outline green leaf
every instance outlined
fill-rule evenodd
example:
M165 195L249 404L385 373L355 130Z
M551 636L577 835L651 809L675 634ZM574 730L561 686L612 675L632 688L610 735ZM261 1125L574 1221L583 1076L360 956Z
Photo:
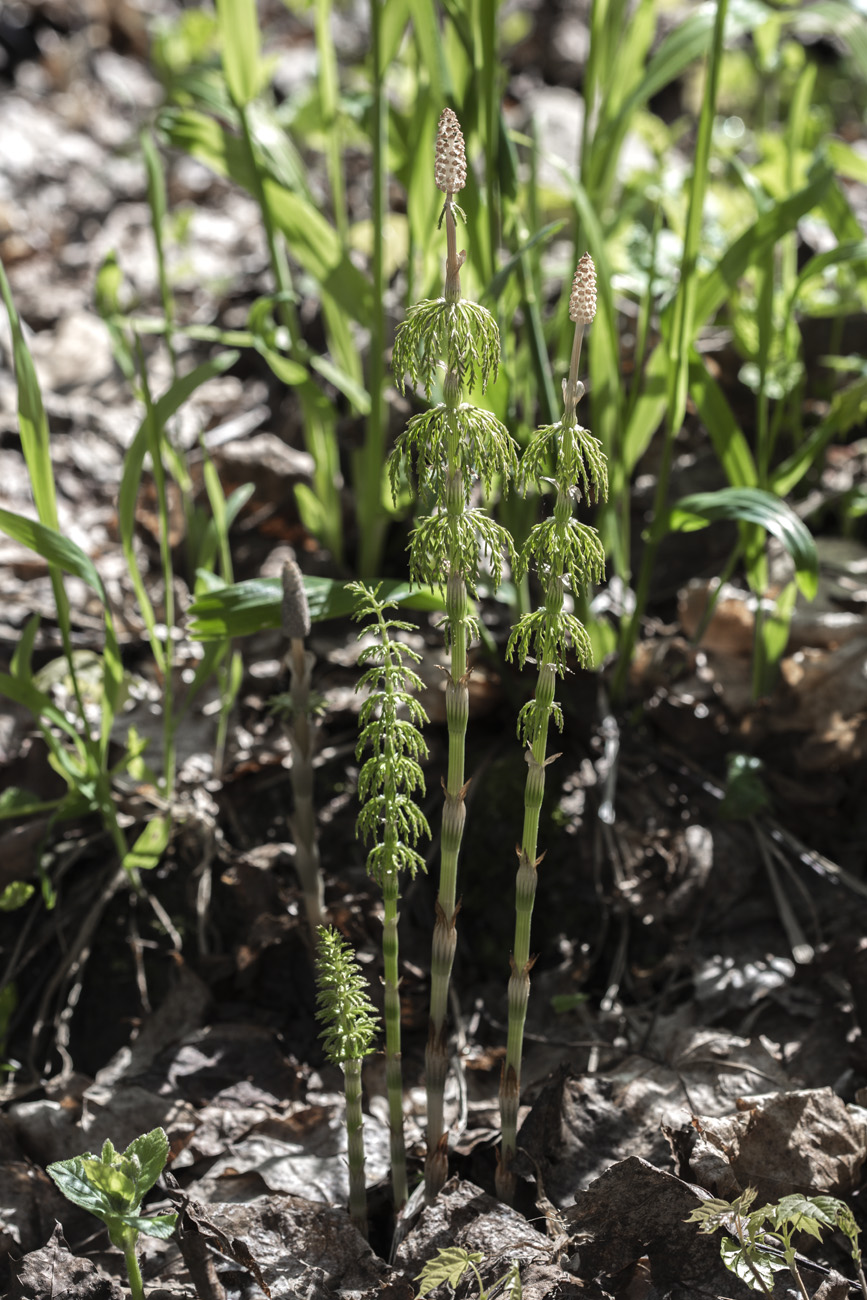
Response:
M198 640L210 641L249 635L265 629L275 629L281 626L282 587L279 579L255 579L200 593L190 608L190 635ZM312 621L348 616L354 608L354 598L343 583L333 579L304 577L304 584ZM420 610L440 610L446 608L442 596L431 588L394 581L382 583L380 594L383 598Z
M261 88L261 74L258 18L256 0L216 0L221 40L221 53L224 72L232 100L239 107L244 107L255 98Z
M418 1292L418 1300L420 1300L439 1285L446 1283L455 1289L471 1264L481 1262L483 1258L482 1252L469 1252L461 1247L446 1247L440 1249L435 1257L425 1263L420 1274L414 1279L422 1284Z
M13 354L18 401L19 429L35 503L40 520L51 526L58 526L55 488L49 446L49 429L34 365L11 294L11 290L3 266L0 262L0 290L6 306L12 334Z
M481 296L482 300L489 299L494 302L498 301L510 277L519 267L524 256L534 247L541 243L548 244L565 225L565 220L557 220L549 223L524 242L512 256L498 269Z
M30 681L24 681L4 673L0 673L0 694L26 707L36 719L49 721L66 733L75 745L80 757L84 758L84 746L73 725L61 710L56 707L50 697L40 690Z
M135 1181L139 1202L156 1182L165 1166L169 1152L169 1143L167 1135L160 1126L134 1139L122 1154L121 1160L138 1160L139 1170Z
M101 579L91 560L82 549L55 529L21 515L0 509L0 530L36 552L49 562L78 577L96 592L104 606L108 608L108 598Z
M749 444L738 424L722 389L712 377L698 354L693 351L690 358L689 373L689 390L696 404L699 414L707 429L717 455L731 487L755 487L758 482L758 473Z
M372 284L368 277L356 267L345 250L337 232L317 207L300 195L293 193L266 177L263 183L266 201L274 219L287 240L291 254L315 279L321 290L326 291L351 319L368 326L373 312Z
M798 586L808 600L815 596L818 584L818 555L810 532L788 504L770 493L757 488L741 487L695 494L680 499L656 524L659 537L670 531L694 531L720 520L740 521L757 525L776 538L788 551L795 563Z
M722 1238L720 1254L725 1266L752 1290L770 1294L774 1287L773 1273L787 1270L787 1265L781 1258L758 1245L740 1244L728 1237Z
M46 1171L66 1198L104 1220L115 1211L104 1189L92 1181L88 1167L97 1161L91 1156L85 1157L77 1156L70 1159L49 1164Z
M154 869L159 863L170 839L172 825L171 816L154 816L141 832L132 848L125 854L122 863L124 869L131 874L138 871Z
M123 1223L141 1233L155 1238L170 1239L174 1233L178 1217L177 1212L147 1217L135 1215L126 1215L122 1216Z
M101 1192L113 1215L118 1215L137 1210L141 1199L137 1192L135 1180L117 1158L114 1152L108 1162L102 1157L82 1157L82 1171L92 1189Z

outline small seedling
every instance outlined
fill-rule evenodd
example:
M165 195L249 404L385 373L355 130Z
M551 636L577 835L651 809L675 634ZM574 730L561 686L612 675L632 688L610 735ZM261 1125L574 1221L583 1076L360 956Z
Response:
M73 1203L91 1212L106 1224L112 1244L123 1251L133 1300L143 1300L145 1295L136 1249L139 1233L163 1239L172 1237L177 1219L176 1212L144 1218L139 1212L144 1195L153 1187L165 1166L169 1150L168 1138L161 1127L138 1137L120 1154L106 1138L99 1156L88 1153L48 1165L47 1171L62 1193Z
M756 1189L748 1188L735 1200L731 1202L712 1198L694 1209L686 1221L700 1223L699 1232L710 1233L720 1228L731 1234L722 1237L721 1256L725 1266L752 1290L771 1295L773 1291L773 1273L789 1269L804 1300L810 1299L801 1275L793 1239L802 1231L820 1241L823 1229L838 1230L846 1237L863 1296L867 1299L867 1287L859 1241L859 1230L851 1209L839 1199L823 1195L812 1197L795 1194L784 1197L776 1204L765 1205L755 1210L751 1208L756 1197Z
M363 1236L367 1237L367 1211L365 1182L361 1068L363 1059L372 1052L373 1039L378 1027L378 1019L351 947L334 929L320 926L318 930L318 948L316 961L317 1001L317 1016L322 1024L321 1038L326 1056L331 1063L342 1067L345 1082L347 1145L349 1177L349 1212L353 1223Z
M420 1274L416 1278L421 1284L418 1294L419 1300L444 1283L455 1289L466 1272L471 1269L475 1275L479 1289L478 1300L489 1300L496 1292L506 1300L521 1300L522 1293L519 1261L512 1262L507 1272L485 1289L477 1264L483 1260L482 1252L470 1252L461 1247L447 1247L441 1249L433 1259L425 1263Z

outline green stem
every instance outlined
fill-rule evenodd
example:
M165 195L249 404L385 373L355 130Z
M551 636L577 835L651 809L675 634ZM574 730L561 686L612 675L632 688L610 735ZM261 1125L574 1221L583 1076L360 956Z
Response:
M353 1224L363 1236L367 1238L367 1202L365 1181L362 1100L362 1060L345 1060L343 1064L346 1104L347 1151L349 1178L349 1212Z
M448 732L448 771L442 820L440 874L432 948L430 1022L426 1053L427 1153L425 1168L426 1199L431 1203L446 1180L448 1170L444 1107L444 1090L448 1064L446 1018L449 986L456 947L456 921L457 869L465 818L465 743L469 706L467 670L467 620L469 605L467 589L460 567L457 521L465 508L461 473L458 467L457 451L461 430L457 413L461 398L461 382L456 359L449 356L442 397L450 415L449 462L445 508L454 525L451 531L451 551L446 590L446 619L449 634L450 662L446 690L446 712ZM446 302L460 301L460 268L464 259L458 255L450 192L446 198L447 258L445 292Z
M393 868L386 871L383 876L384 921L383 940L386 1079L389 1111L390 1137L390 1156L395 1209L399 1210L408 1200L408 1189L404 1132L401 1051L401 1014L399 989L398 934L398 872ZM389 837L396 842L396 836L392 830Z
M124 1232L123 1250L130 1288L132 1300L145 1300L145 1295L142 1276L136 1253L136 1244L138 1233L132 1228Z

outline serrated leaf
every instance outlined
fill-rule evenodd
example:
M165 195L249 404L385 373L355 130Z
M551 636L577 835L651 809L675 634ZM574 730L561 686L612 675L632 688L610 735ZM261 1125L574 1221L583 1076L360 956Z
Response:
M155 1183L165 1167L169 1151L169 1143L167 1135L160 1126L149 1132L134 1139L123 1153L122 1159L138 1161L139 1171L136 1180L136 1189L139 1202Z
M836 1213L829 1213L812 1198L796 1193L782 1198L773 1208L773 1221L775 1229L787 1224L795 1231L807 1233L817 1239L821 1239L821 1227L834 1227L836 1222Z
M137 1196L136 1184L131 1172L114 1163L105 1163L102 1159L83 1157L82 1162L82 1172L92 1188L102 1193L113 1214L124 1214L137 1209L141 1198Z
M66 1198L104 1220L114 1212L110 1201L104 1189L91 1181L85 1158L79 1156L48 1165L46 1171ZM89 1156L86 1160L95 1161L95 1157Z
M420 1274L414 1279L422 1284L417 1295L420 1300L439 1285L446 1283L455 1288L470 1265L481 1261L483 1257L481 1252L470 1252L460 1247L448 1247L441 1249L433 1259L426 1262Z
M761 1292L765 1288L769 1293L773 1288L773 1273L786 1270L787 1266L783 1260L755 1245L742 1245L725 1236L721 1243L721 1257L726 1267L752 1290Z

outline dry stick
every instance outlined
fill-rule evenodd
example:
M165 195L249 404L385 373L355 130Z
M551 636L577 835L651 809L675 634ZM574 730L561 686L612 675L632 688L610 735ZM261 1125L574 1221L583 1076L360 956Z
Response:
M289 640L288 661L292 712L289 735L292 756L291 779L294 801L294 813L290 821L296 846L295 866L302 888L309 931L315 943L317 927L324 922L324 896L313 794L312 729L310 724L312 671L316 657L305 648L304 642L310 630L310 616L300 568L294 560L285 562L281 576L283 589L282 616L283 633Z
M497 1195L511 1204L517 1183L512 1166L515 1155L523 1043L530 987L530 972L536 958L530 956L530 931L537 884L539 822L545 787L545 770L559 755L546 756L550 717L562 728L562 714L554 699L557 674L566 672L565 653L569 641L583 665L593 660L587 632L573 615L564 612L564 582L569 579L574 593L589 579L598 579L604 567L604 552L595 531L572 519L573 499L581 486L588 497L604 495L608 485L603 454L591 434L577 425L575 410L584 390L577 377L584 329L596 313L595 267L586 253L576 269L570 300L570 317L575 324L569 375L563 386L564 413L559 423L538 430L524 457L523 478L538 478L545 472L544 458L554 450L554 480L557 492L553 516L532 529L520 561L524 571L533 558L544 581L545 597L542 609L524 617L511 634L508 656L517 652L522 667L532 647L539 667L535 697L521 712L518 731L528 748L524 822L516 885L516 921L508 994L508 1037L500 1089L502 1144L496 1175Z

